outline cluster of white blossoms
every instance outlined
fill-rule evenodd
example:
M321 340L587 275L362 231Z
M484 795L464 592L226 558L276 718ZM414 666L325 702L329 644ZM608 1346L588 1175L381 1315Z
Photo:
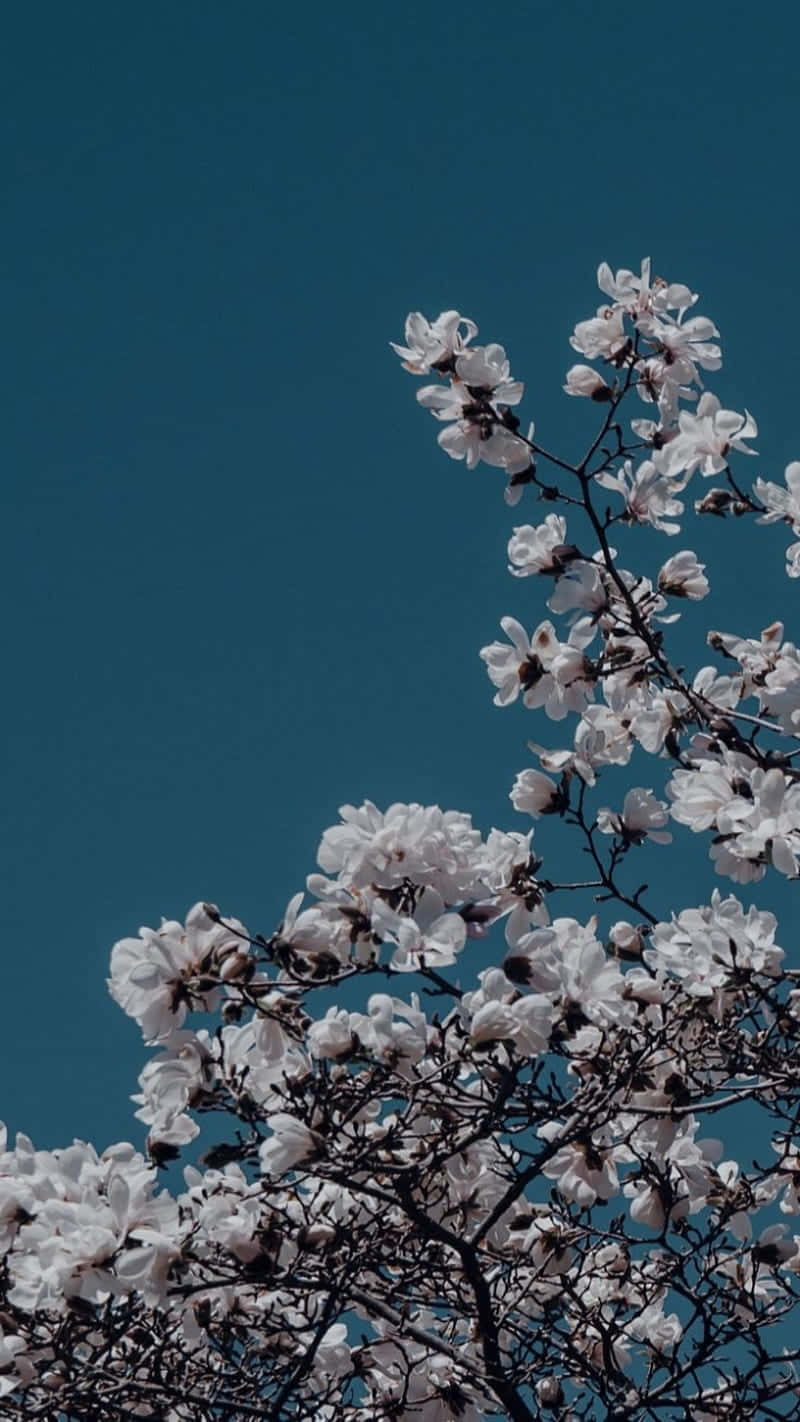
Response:
M504 347L493 342L485 347L470 344L479 331L475 323L450 310L431 323L419 312L408 315L405 330L406 347L392 343L406 370L416 375L435 373L449 382L423 386L416 394L420 403L447 426L439 434L438 443L453 459L464 460L468 468L474 468L479 461L504 469L510 477L509 502L516 501L532 461L529 441L518 436L519 422L512 410L523 398L524 384L513 379Z
M788 465L785 488L757 478L752 496L744 495L730 472L730 458L755 453L748 442L758 433L752 415L724 409L715 394L703 390L702 372L717 372L723 364L715 325L705 317L687 315L698 299L686 286L652 279L648 260L638 274L601 265L597 282L609 302L575 328L571 345L586 357L604 364L608 378L586 364L568 370L565 388L570 395L588 396L606 408L607 445L595 439L586 458L574 466L555 461L574 478L545 488L546 496L580 506L596 547L584 551L565 514L549 512L542 523L518 525L508 543L509 570L516 577L543 576L553 581L546 607L568 624L562 629L549 617L529 630L513 616L500 619L508 642L495 642L481 650L500 707L517 700L559 722L575 715L572 745L556 750L537 747L542 768L591 785L602 766L627 764L637 748L680 763L667 787L673 818L695 830L714 830L711 857L718 872L741 882L761 878L768 863L792 878L798 874L800 823L795 769L778 765L732 729L745 704L789 734L800 733L800 660L796 647L769 628L758 644L747 638L713 633L711 646L742 666L739 676L705 665L688 681L676 672L664 649L664 626L679 619L679 600L700 601L710 592L705 565L690 548L668 557L654 578L621 567L608 535L615 525L646 525L672 536L680 531L685 502L679 497L694 474L730 476L730 486L696 501L699 513L754 512L762 524L785 519L800 533L800 462ZM409 318L409 332L416 332L416 358L405 363L417 373L434 368L460 389L460 368L477 327L447 312L430 325L418 314ZM634 393L657 408L658 420L632 420L635 442L627 446L616 412L624 397ZM536 461L549 458L530 438L530 466L514 487L515 502L525 482L537 484ZM515 808L543 812L525 787L524 771L511 792ZM608 811L597 827L625 834L624 813ZM597 490L619 495L620 507L601 514ZM543 791L543 809L565 810L563 793ZM789 551L788 573L800 572L799 542ZM436 357L425 365L423 345ZM646 458L630 456L646 445Z
M11 1415L105 1422L126 1415L168 1422L268 1416L275 1422L479 1422L492 1417L580 1422L674 1416L704 1418L795 1416L800 1384L781 1326L800 1297L800 1142L800 991L772 913L714 889L705 905L680 907L670 824L708 835L714 870L741 883L800 873L800 653L775 620L759 635L711 631L707 640L721 664L679 669L666 643L681 608L710 594L706 563L684 547L645 573L620 564L615 543L641 527L678 534L691 477L726 480L694 503L695 513L788 522L800 537L800 463L788 466L785 489L762 478L745 494L729 460L753 455L754 418L724 408L702 379L722 367L718 333L687 286L653 279L648 261L638 273L598 269L605 305L575 328L570 343L586 362L568 369L563 389L597 405L601 426L578 462L549 456L514 414L524 395L500 344L476 345L477 325L456 311L408 317L400 359L412 375L439 377L417 396L443 425L438 441L452 458L504 468L508 503L538 491L551 511L512 530L507 563L519 593L545 585L544 605L533 618L502 617L504 639L480 651L499 707L516 702L562 728L557 746L528 742L538 761L515 775L512 808L543 827L482 834L468 814L415 804L345 806L319 843L316 867L268 937L207 902L113 947L108 989L152 1049L132 1100L147 1143L37 1151L24 1135L0 1151L0 1396ZM578 851L569 874L554 871L547 829L559 817ZM748 1168L726 1154L723 1134L748 1111ZM633 865L663 852L667 892L643 885ZM619 408L628 399L651 407L625 431ZM789 549L788 574L800 575L800 542ZM557 483L541 481L539 466L551 462Z

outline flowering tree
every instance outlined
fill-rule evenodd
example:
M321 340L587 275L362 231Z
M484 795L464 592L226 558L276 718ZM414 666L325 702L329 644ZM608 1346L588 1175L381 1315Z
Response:
M699 1419L797 1416L799 1347L787 1321L799 1296L800 1242L789 1221L800 1212L800 971L786 966L773 915L715 887L706 903L659 917L634 865L642 844L667 844L669 819L707 840L715 874L745 886L771 873L797 879L800 851L800 654L775 621L759 637L711 631L713 661L688 674L675 665L666 640L682 602L702 600L710 588L697 554L682 548L648 574L622 567L614 544L643 526L678 535L690 479L717 479L693 504L697 515L787 522L800 538L800 462L788 466L784 482L739 482L757 425L703 390L702 374L722 367L717 331L687 287L652 279L647 261L639 273L598 269L605 305L576 327L570 343L586 362L567 371L565 392L598 405L599 429L579 461L549 454L515 414L524 394L501 345L477 345L477 326L456 312L409 317L399 354L407 371L430 380L416 396L442 425L438 441L452 458L505 470L507 503L546 501L552 511L514 528L507 551L513 576L538 579L550 614L529 631L512 616L501 619L504 638L481 651L499 707L517 700L559 729L517 776L510 798L522 817L560 817L574 839L578 874L562 883L532 848L533 829L480 834L467 814L414 805L345 807L319 844L318 867L269 938L209 904L113 947L109 991L154 1048L133 1101L148 1130L147 1157L128 1144L39 1151L22 1135L0 1162L3 1269L0 1311L0 1391L5 1417L74 1419L423 1419ZM452 970L471 939L485 966L465 989ZM746 1133L752 1161L737 1162L710 1128L732 1145ZM787 574L800 577L800 541L789 548ZM202 1118L215 1125L198 1156Z

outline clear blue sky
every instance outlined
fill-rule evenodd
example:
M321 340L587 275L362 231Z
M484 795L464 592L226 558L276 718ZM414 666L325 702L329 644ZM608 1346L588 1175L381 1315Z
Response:
M509 515L495 470L466 471L437 452L434 426L388 348L409 309L461 308L508 348L543 440L568 452L583 444L584 416L559 392L572 324L594 307L597 260L633 267L649 252L659 273L692 285L722 329L728 365L714 384L729 405L749 404L763 427L757 471L774 478L800 449L793 423L798 375L797 13L789 6L542 3L430 5L212 3L111 6L16 6L5 21L4 308L7 350L3 540L5 816L3 1116L47 1146L88 1135L100 1144L130 1135L128 1097L143 1059L137 1030L107 998L104 979L112 942L206 897L269 933L312 864L319 836L342 801L417 799L472 811L479 825L519 826L505 796L536 727L529 716L496 712L477 652L507 611L534 622L539 590L507 578L504 551L511 524L539 517L535 502ZM746 532L713 567L728 627L751 634L779 611L790 621L798 585L784 582L777 539L769 615L753 624ZM676 861L682 883L708 886L704 846L684 835Z

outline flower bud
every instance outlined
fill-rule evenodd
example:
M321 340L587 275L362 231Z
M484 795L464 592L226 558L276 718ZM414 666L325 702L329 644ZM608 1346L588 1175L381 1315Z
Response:
M245 978L252 973L254 966L247 953L238 951L225 957L219 970L220 980L227 982L240 978Z
M568 370L563 388L568 395L589 398L597 402L607 402L613 398L613 392L597 371L586 365L579 364L573 366Z
M535 1391L540 1406L549 1409L555 1409L563 1403L563 1391L559 1380L553 1376L548 1376L543 1378L537 1383Z

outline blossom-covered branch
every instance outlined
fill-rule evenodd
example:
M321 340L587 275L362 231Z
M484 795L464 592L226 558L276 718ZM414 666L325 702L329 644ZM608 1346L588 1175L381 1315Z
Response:
M740 884L800 874L800 654L771 612L761 636L711 630L702 662L687 673L669 640L684 607L709 595L708 563L683 546L647 571L629 565L638 527L671 538L683 533L690 481L700 488L688 516L696 532L728 516L800 528L800 462L744 488L758 428L750 412L728 410L703 382L722 368L719 334L688 287L654 278L646 261L638 272L598 268L603 306L575 327L563 391L597 406L598 423L582 456L554 454L519 414L525 392L501 344L479 345L477 324L456 311L408 317L400 355L451 459L504 471L506 504L548 505L510 532L507 561L515 594L543 588L537 622L503 615L501 639L480 651L499 708L518 702L537 719L531 753L509 791L524 828L480 832L468 814L412 804L346 806L319 842L318 865L270 935L255 931L209 902L115 945L109 990L153 1050L133 1099L147 1144L38 1150L24 1135L1 1145L0 1395L9 1418L306 1419L323 1422L553 1417L558 1422L794 1417L800 1392L796 1333L800 1240L790 1223L800 1212L800 992L774 914L713 885L704 904L677 907L666 856L707 842L714 875ZM546 834L560 818L575 856L563 867L563 838ZM665 858L647 886L636 862ZM789 577L800 575L800 541L786 554ZM750 1159L734 1156L744 1119Z

